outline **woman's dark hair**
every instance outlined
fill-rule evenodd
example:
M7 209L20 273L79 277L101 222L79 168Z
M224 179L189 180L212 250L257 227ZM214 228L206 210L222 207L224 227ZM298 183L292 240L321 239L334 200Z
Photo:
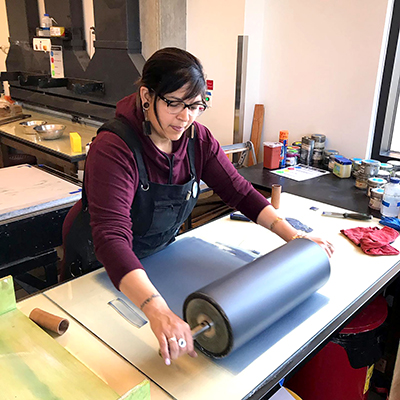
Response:
M199 60L187 51L178 48L168 47L157 51L148 59L143 68L142 76L137 83L139 92L141 86L146 87L157 96L164 96L178 90L187 84L187 89L185 96L182 100L193 98L200 95L205 102L205 92L206 84L202 66ZM157 114L154 101L154 110L157 117ZM138 99L140 102L140 95Z

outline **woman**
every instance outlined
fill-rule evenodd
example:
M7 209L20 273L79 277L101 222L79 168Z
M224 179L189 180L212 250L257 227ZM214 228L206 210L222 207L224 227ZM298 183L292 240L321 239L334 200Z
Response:
M90 257L90 244L79 249L86 231L90 237L89 217L96 257L104 266L114 285L145 313L159 342L161 353L167 365L173 360L185 353L196 357L189 326L170 310L166 302L148 278L139 260L161 249L174 240L175 235L194 207L198 196L198 184L201 178L230 206L239 210L253 221L271 230L287 241L299 237L298 232L284 220L278 217L270 203L239 175L207 128L194 120L206 110L205 95L205 80L202 67L198 59L186 51L175 48L166 48L156 52L145 64L137 93L122 99L117 105L116 120L103 126L92 144L86 161L83 200L75 205L67 217L64 226L67 267L78 256L84 259ZM332 245L321 238L307 237L322 246L330 256L333 251Z

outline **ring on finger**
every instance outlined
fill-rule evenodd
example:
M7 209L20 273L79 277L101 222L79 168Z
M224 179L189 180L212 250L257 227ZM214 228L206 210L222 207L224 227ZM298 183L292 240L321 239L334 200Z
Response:
M177 342L177 338L174 336L170 338L168 338L168 342L169 341Z
M187 342L186 341L184 338L180 338L178 341L178 345L181 349L182 348L186 347Z

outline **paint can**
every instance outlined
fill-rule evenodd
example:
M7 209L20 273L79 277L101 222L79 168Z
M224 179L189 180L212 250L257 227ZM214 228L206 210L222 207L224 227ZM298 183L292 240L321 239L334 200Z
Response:
M370 197L371 195L371 190L377 188L383 188L387 183L387 181L385 179L374 177L368 179L367 190L367 196Z
M361 161L361 165L359 169L359 174L361 174L365 175L368 179L377 175L380 168L380 162L376 160L369 159L365 159Z
M288 152L286 155L286 166L293 166L297 165L297 154L293 152Z
M333 170L333 174L334 174L340 178L349 178L351 175L352 162L348 159L342 156L336 154L335 158Z
M323 151L325 147L326 137L325 135L321 134L312 134L311 137L311 139L313 139L315 143L314 144L314 150Z
M390 164L386 163L381 163L380 168L380 170L389 172L391 174L393 172L394 168L394 166Z
M312 163L313 165L318 167L318 166L322 165L323 159L323 154L325 147L326 136L321 134L312 134L310 139L314 140L314 149L312 157Z
M338 155L332 154L329 159L328 169L329 171L333 171L336 157Z
M303 136L302 138L302 142L300 156L300 163L307 165L310 165L312 161L312 156L313 154L315 141L310 137L308 136Z
M352 161L352 175L354 178L356 177L361 165L362 159L363 158L355 158L357 157L349 159Z
M325 149L323 153L323 165L326 167L328 167L331 155L338 155L339 153L338 151L330 149ZM333 166L332 167L333 169Z
M356 177L355 183L355 187L359 189L363 190L367 189L368 184L368 180L369 178L363 174L358 173Z
M376 188L371 190L371 194L369 202L369 208L376 210L380 210L383 196L384 190L383 188Z
M377 172L379 173L375 176L378 178L381 178L386 180L388 181L390 180L390 176L391 176L390 172L386 170L381 169Z
M400 161L396 160L390 160L386 162L388 163L386 164L392 165L393 169L391 172L393 176L396 172L400 171Z

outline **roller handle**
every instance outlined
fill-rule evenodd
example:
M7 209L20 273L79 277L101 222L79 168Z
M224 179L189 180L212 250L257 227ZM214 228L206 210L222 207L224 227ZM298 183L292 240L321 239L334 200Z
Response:
M204 321L192 329L191 328L191 332L193 340L196 340L197 337L211 328L213 324L212 322L210 323L206 321ZM161 356L161 350L158 351L159 355Z

